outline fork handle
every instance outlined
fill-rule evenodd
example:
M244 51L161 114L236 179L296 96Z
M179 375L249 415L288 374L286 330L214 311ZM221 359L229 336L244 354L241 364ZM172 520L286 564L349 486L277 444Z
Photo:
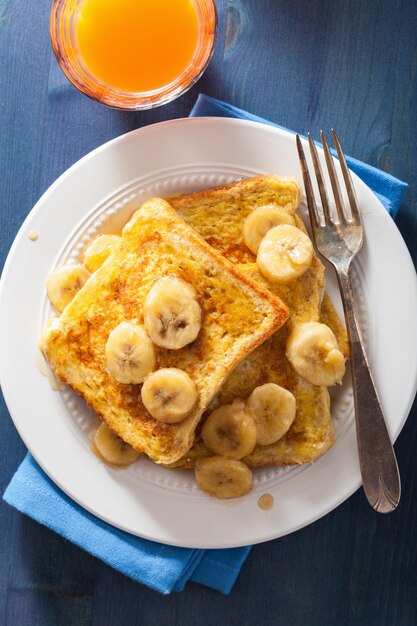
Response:
M401 490L400 478L396 458L387 429L383 413L365 351L359 327L356 319L354 307L354 298L349 270L337 272L345 316L350 348L350 362L352 377L357 438L360 466L364 491L369 502L374 509L381 513L388 513L393 511L399 503Z

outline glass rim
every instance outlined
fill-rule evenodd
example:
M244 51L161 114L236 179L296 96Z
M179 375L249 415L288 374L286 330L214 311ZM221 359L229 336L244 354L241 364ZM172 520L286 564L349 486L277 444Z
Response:
M95 101L116 109L138 111L152 108L166 104L188 91L199 79L207 67L213 55L218 33L218 16L214 0L193 0L199 13L200 33L199 44L189 65L182 74L169 83L157 89L147 91L137 92L118 90L97 79L84 65L79 63L81 57L76 54L77 50L71 39L72 18L78 5L77 0L70 7L71 0L53 0L50 16L50 35L54 54L61 69L69 81L81 92Z

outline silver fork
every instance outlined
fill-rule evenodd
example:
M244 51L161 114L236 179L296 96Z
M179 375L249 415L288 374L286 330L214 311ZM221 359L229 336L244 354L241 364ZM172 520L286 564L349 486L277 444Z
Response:
M337 219L331 214L316 146L309 132L308 140L322 204L322 211L318 210L305 155L299 135L296 136L297 146L304 182L307 202L313 235L317 249L335 268L341 293L349 341L358 449L363 486L368 501L375 510L382 513L392 512L399 503L401 490L400 479L395 455L386 426L382 410L356 318L350 271L352 261L361 248L363 241L363 228L354 188L342 149L336 134L332 129L334 140L350 204L350 216L344 204L332 155L323 132L321 132L321 140L336 207Z

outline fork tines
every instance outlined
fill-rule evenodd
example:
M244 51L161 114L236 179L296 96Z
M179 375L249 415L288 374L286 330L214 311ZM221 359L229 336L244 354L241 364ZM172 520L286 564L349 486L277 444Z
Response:
M354 188L344 154L335 131L332 128L332 133L348 195L351 215L347 213L343 201L337 174L332 155L323 131L321 131L321 140L334 197L337 215L337 220L341 225L350 223L361 225L361 220ZM307 202L312 220L314 220L316 226L321 225L322 221L316 204L314 192L305 155L300 137L297 133L296 138L297 146L303 177ZM324 223L336 223L331 214L318 152L310 133L308 133L309 146L318 186L323 211Z

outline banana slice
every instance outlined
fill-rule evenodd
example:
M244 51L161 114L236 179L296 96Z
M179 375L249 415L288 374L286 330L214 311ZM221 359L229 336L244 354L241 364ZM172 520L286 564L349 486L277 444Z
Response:
M128 465L136 461L141 454L133 448L119 437L109 428L105 422L102 422L96 431L93 443L100 457L105 461L111 464L122 466Z
M63 266L56 269L49 275L46 281L46 287L48 296L52 304L58 311L62 312L65 308L87 281L90 275L87 269L81 264Z
M255 420L251 409L248 408L242 400L236 400L231 404L222 406L215 410L209 415L204 424L201 431L201 436L206 446L214 453L233 459L240 459L250 454L253 450L256 444L257 436L257 430Z
M84 266L93 274L106 260L114 248L116 244L120 241L120 237L116 235L98 235L88 246L84 252L83 261Z
M145 298L143 310L145 327L153 342L159 346L170 349L179 349L195 340L200 330L202 317L200 305L197 301L197 294L193 286L174 276L165 276L155 282Z
M196 461L195 472L195 476L197 484L201 490L214 497L224 499L240 497L251 491L253 478L252 473L248 467L240 461L226 458L219 456L207 457Z
M338 346L334 333L327 325L315 321L296 325L288 337L286 345L286 355L292 366L299 375L314 385L330 386L341 382L345 372L345 359Z
M261 242L259 248L257 258L258 269L265 278L271 282L285 284L301 276L309 267L313 258L314 252L312 243L308 236L295 226L283 224L270 229Z
M294 396L291 392L276 384L272 383L268 383L256 388L248 399L247 404L253 411L257 425L257 443L261 445L268 445L277 441L283 437L289 429L295 417L296 411L296 401Z
M181 421L189 414L196 404L198 397L197 387L194 382L186 372L176 368L162 368L147 376L142 387L141 395L144 406L153 417L158 420L167 423L176 423Z
M286 210L273 204L262 206L255 209L249 214L244 223L242 232L244 242L253 254L257 254L261 242L269 230L276 226L283 224L295 225L295 221L293 216L289 214Z
M156 364L155 351L152 343L143 327L129 322L122 322L110 332L105 348L105 352L107 368L110 374L119 382L125 384L140 384L148 374L154 370Z

